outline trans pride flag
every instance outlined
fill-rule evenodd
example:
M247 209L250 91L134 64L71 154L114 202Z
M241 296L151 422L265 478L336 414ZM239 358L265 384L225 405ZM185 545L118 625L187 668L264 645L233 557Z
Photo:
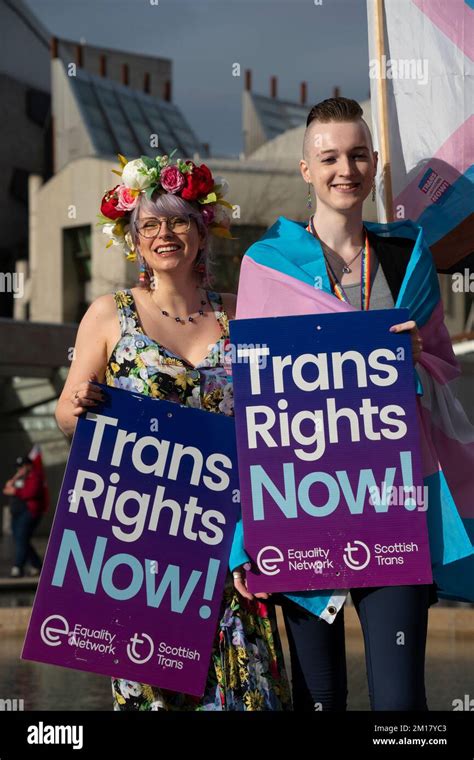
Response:
M438 270L472 268L474 245L474 121L473 111L474 0L400 0L384 2L384 55L380 57L376 42L375 0L367 0L367 11L372 114L376 148L381 144L380 96L382 81L386 87L388 112L385 117L390 149L394 219L412 219L423 228ZM378 196L378 219L384 219L384 209Z
M418 411L421 437L424 483L428 490L428 509L427 514L433 575L440 597L474 603L474 429L454 395L452 385L460 373L443 319L443 311L437 276L430 250L425 242L422 228L410 222L397 222L390 224L365 223L366 228L377 235L403 237L413 240L414 245L395 308L408 308L412 319L417 322L423 341L423 351L415 371L418 390ZM351 305L336 298L332 293L320 244L305 228L306 224L280 217L260 240L249 248L242 261L236 319L331 313L355 311ZM300 595L289 595L293 600L319 614L319 608L312 603L311 596L326 595L322 609L334 592L306 592ZM231 556L231 568L248 560L244 551L241 529L237 531Z

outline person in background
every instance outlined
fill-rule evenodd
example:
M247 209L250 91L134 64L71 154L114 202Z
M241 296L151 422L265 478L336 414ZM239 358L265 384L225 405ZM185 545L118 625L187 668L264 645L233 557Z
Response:
M42 562L40 557L31 542L33 536L40 522L45 509L45 505L43 496L44 490L43 481L40 474L34 467L28 456L18 458L16 462L18 469L14 476L7 481L3 489L3 494L11 497L10 504L12 531L15 548L15 561L10 573L11 577L20 577L24 575L25 566L28 566L28 574L35 577L40 573Z

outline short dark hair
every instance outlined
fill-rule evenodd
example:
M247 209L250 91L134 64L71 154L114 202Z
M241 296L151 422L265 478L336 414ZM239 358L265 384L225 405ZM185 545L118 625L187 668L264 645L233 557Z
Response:
M353 122L361 120L365 123L370 133L370 129L363 118L363 111L359 103L355 100L343 97L334 97L322 101L313 106L310 111L307 118L303 144L303 157L307 156L308 152L310 137L312 131L310 127L313 122L325 123L332 122Z
M323 123L327 123L331 121L355 121L363 118L363 111L360 105L357 101L343 97L334 97L322 101L313 106L307 117L306 128L315 120Z

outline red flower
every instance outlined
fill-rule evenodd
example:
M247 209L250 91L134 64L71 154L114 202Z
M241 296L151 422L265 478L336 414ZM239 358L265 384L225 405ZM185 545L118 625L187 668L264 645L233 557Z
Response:
M186 183L180 194L185 200L192 201L202 197L206 197L212 190L214 186L214 181L211 172L207 166L203 164L199 167L195 166L191 161L186 162L193 167L192 173L186 173L185 176Z
M118 185L111 190L107 191L103 197L101 204L101 213L106 217L112 220L122 217L127 213L126 211L117 209L117 204L119 199L117 191Z

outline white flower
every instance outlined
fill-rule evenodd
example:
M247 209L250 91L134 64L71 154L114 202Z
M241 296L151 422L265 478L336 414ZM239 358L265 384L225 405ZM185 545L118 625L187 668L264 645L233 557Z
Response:
M149 706L149 710L152 711L156 711L167 710L166 704L165 704L164 700L156 700L152 702L151 702Z
M227 209L218 203L212 205L215 213L214 223L224 227L229 228L231 223L231 218L227 211Z
M122 376L113 379L114 388L115 387L119 388L133 392L143 393L145 388L145 383L138 378L132 376L124 377L126 376Z
M190 395L187 400L187 405L193 408L201 408L200 387L197 386L192 389L191 397Z
M133 343L128 345L124 341L117 349L116 353L116 357L117 363L121 364L125 361L133 361L136 356L136 349ZM124 328L127 329L134 326L134 320L131 318L126 318L125 321Z
M183 370L183 367L175 365L162 364L160 367L160 373L166 374L175 379L181 375L186 374Z
M127 163L124 168L122 174L122 181L124 185L131 189L137 189L142 190L148 187L152 184L153 178L148 172L146 167L142 159L136 159Z
M102 226L102 232L108 236L111 241L113 246L118 246L122 248L123 253L127 256L134 251L132 239L128 224L125 228L120 225L116 225L116 222L111 223L107 223ZM120 231L121 235L116 231Z
M120 692L125 698L132 697L137 697L141 695L143 686L139 682L128 681L124 679L119 679L119 686Z
M111 240L113 245L118 246L116 245L122 246L124 242L124 239L122 235L117 235L115 229L115 222L107 223L102 226L102 232L108 236Z
M229 190L229 185L227 181L224 177L218 175L214 177L214 184L221 186L218 190L220 196L226 196Z
M140 352L140 360L144 362L145 367L156 367L160 362L161 357L158 349L154 348L149 348Z

